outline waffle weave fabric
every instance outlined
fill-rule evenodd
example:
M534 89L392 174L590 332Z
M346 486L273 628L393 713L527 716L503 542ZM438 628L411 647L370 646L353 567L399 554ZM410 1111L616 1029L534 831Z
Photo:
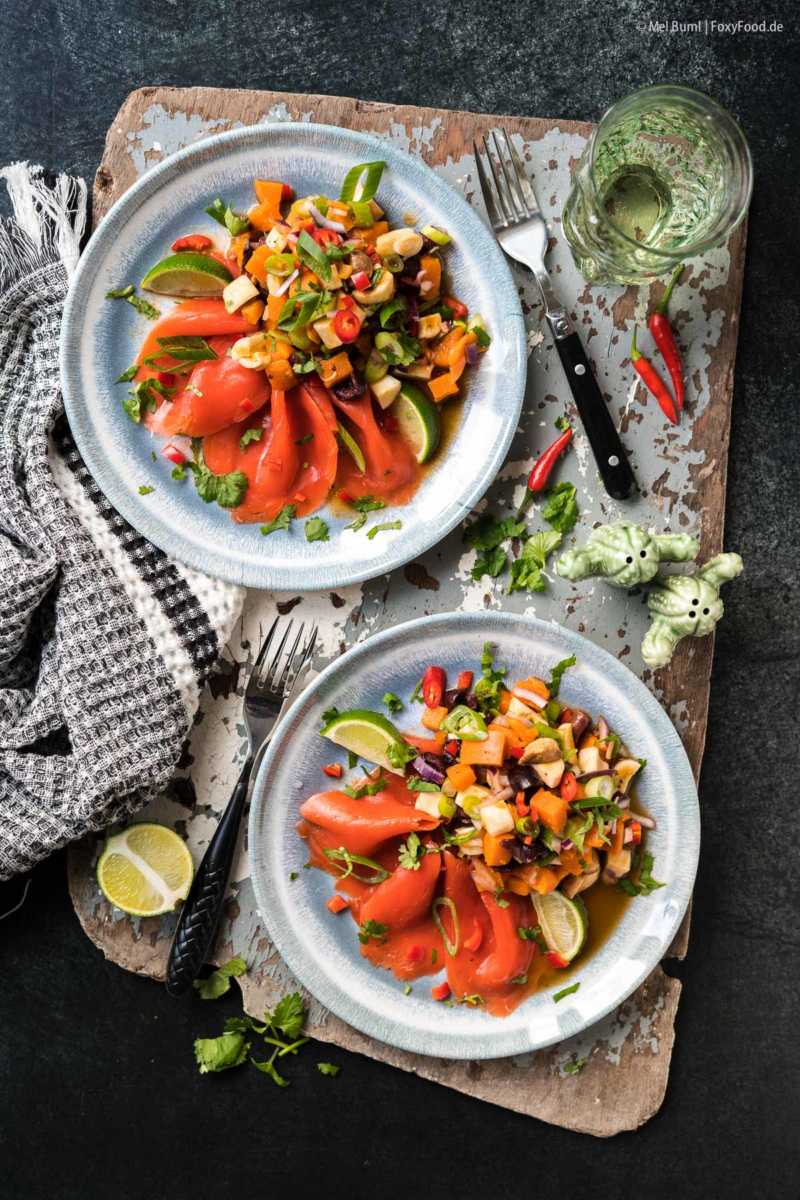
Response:
M38 168L16 163L2 171L11 196L15 216L0 223L0 880L19 874L70 841L131 816L169 783L191 726L204 683L220 655L241 608L242 590L181 567L133 530L110 505L85 468L65 420L59 386L59 336L62 311L85 220L85 184L69 177L47 178Z

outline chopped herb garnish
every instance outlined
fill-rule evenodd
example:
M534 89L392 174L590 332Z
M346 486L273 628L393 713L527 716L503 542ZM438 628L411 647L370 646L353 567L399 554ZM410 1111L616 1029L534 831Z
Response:
M525 531L525 522L518 520L514 517L509 517L499 520L487 513L480 516L464 530L463 541L470 548L488 551L494 549L510 538L521 536Z
M389 712L393 714L399 713L404 707L403 703L395 693L391 692L386 692L382 698L382 702Z
M296 246L296 251L298 256L305 265L325 282L331 281L331 265L330 261L322 249L304 229L300 234Z
M113 289L106 293L106 299L123 299L142 315L154 320L161 315L159 309L144 298L137 295L133 285L129 284L122 288Z
M142 496L148 495L154 492L155 488L151 486L147 485L140 485L138 488L138 494Z
M589 1059L583 1058L574 1058L562 1067L562 1072L566 1075L577 1075L586 1065Z
M407 983L403 988L403 993L406 997L412 993L412 989L411 985Z
M368 944L371 939L378 944L384 944L388 938L388 926L384 923L373 920L369 920L360 924L358 936L359 940L362 944Z
M297 871L293 871L289 873L289 882L293 882L299 877Z
M440 792L441 788L437 785L419 778L410 778L406 780L407 790L415 792L428 792L433 793Z
M526 985L528 981L528 977L527 972L511 979L510 983L521 985Z
M186 477L186 470L184 466L180 465L177 465L172 468L171 477L174 481L183 481Z
M498 712L499 708L500 693L502 682L507 672L505 668L495 669L493 659L492 644L484 643L481 660L482 677L475 685L474 692L479 706L486 715L493 716Z
M507 565L508 561L508 555L501 545L493 549L479 554L471 571L472 580L480 581L485 574L495 579L501 574Z
M438 958L438 954L436 949L432 947L431 954L431 964L436 965Z
M570 423L568 419L565 415L560 415L557 419L555 423L555 427L559 430L563 432L570 428Z
M318 1071L324 1076L335 1077L340 1073L341 1067L335 1064L327 1062L318 1062L316 1065Z
M121 374L115 381L117 383L132 381L139 369L139 365L134 363Z
M541 531L527 539L518 558L512 562L510 582L508 589L509 594L519 590L542 592L546 587L546 581L542 573L548 556L561 542L561 534L554 531Z
M246 430L240 438L239 442L240 450L244 450L250 444L254 442L258 442L262 439L263 430L263 426L256 426Z
M263 537L280 530L288 530L293 519L296 513L296 509L295 505L290 504L283 507L276 517L269 522L260 526L260 532Z
M574 654L557 663L551 672L551 676L548 684L548 688L551 698L557 697L559 691L562 678L565 671L576 664L576 658Z
M371 496L366 496L354 499L351 503L353 507L357 510L358 514L354 520L346 528L356 531L362 528L366 521L367 517L367 513L385 508L386 506L385 501L381 499L377 499Z
M388 743L387 750L387 756L392 767L399 769L404 768L408 763L417 757L417 750L403 742L395 742L393 741Z
M218 1072L241 1065L245 1060L251 1044L246 1041L243 1032L227 1032L216 1038L196 1039L194 1043L194 1054L201 1074Z
M308 432L300 438L295 441L296 446L303 445L309 442L315 438L313 432Z
M196 490L201 499L206 503L216 502L222 508L233 508L240 504L244 498L248 484L247 476L241 471L234 471L220 475L213 474L205 464L202 447L202 438L193 438L191 442L195 461L186 465L192 471Z
M402 528L402 520L399 519L394 521L382 523L371 527L366 534L367 538L371 540L379 533L384 531L397 530Z
M389 877L389 873L380 864L373 860L360 855L352 854L343 847L336 849L324 849L323 853L337 868L343 865L341 879L347 878L351 875L361 882L372 885L382 882ZM370 875L361 874L354 869L356 865L363 866L371 871Z
M231 236L237 236L245 232L250 226L249 218L235 213L230 206L226 204L218 197L213 202L205 211L209 215L222 226L227 229Z
M418 835L413 831L408 837L405 844L400 847L398 858L398 865L407 870L417 870L419 869L423 852L422 844Z
M312 517L306 521L304 527L305 535L307 542L324 541L329 541L329 528L326 522L320 517Z
M577 982L564 988L553 994L553 1000L556 1004L564 998L579 991L580 986L580 982Z
M208 360L215 360L218 356L205 338L198 336L176 336L157 339L158 344L166 354L182 363L193 365L198 362ZM169 371L175 369L170 367Z

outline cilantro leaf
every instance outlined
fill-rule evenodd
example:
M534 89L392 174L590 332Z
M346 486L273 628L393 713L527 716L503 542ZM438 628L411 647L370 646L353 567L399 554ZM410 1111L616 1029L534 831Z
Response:
M654 858L652 853L645 851L642 855L638 881L639 895L646 895L665 886L665 884L652 877L652 869L654 865Z
M540 592L545 590L546 582L542 572L549 554L560 544L561 534L557 532L540 531L527 539L518 558L512 562L511 575L508 592L526 589L531 591Z
M316 1065L318 1071L324 1076L335 1077L340 1073L341 1067L335 1064L327 1062L318 1062Z
M267 536L276 531L289 529L292 520L295 516L296 512L296 505L288 504L283 507L276 517L269 522L260 526L260 532L262 536Z
M251 1057L250 1062L260 1071L268 1075L276 1085L283 1088L289 1086L289 1081L282 1076L274 1065L274 1056L268 1060L262 1061L257 1061Z
M186 477L186 471L184 466L180 465L173 466L171 473L171 478L176 481L183 481Z
M406 780L406 784L407 790L414 792L428 792L432 793L441 791L441 787L435 784L419 778L411 778Z
M485 575L495 578L501 574L508 562L508 555L501 545L478 556L471 571L471 577L478 582Z
M263 427L257 426L246 430L240 438L239 445L242 451L250 444L261 440L263 432Z
M409 835L404 845L400 847L398 858L398 865L408 870L418 870L421 864L421 858L423 851L422 844L418 835L414 831Z
M114 383L129 382L133 380L139 369L139 364L134 363L121 374L115 381Z
M212 972L207 978L194 980L193 986L198 992L201 999L208 1000L216 999L229 991L231 978L240 976L248 970L247 963L240 957L234 957Z
M559 691L562 678L565 671L576 664L576 655L572 655L558 662L552 670L548 686L551 698L557 696Z
M399 713L404 707L403 703L395 693L386 691L381 701L391 714Z
M475 684L474 693L480 708L486 715L494 715L498 711L501 687L502 681L507 673L505 668L495 669L494 665L492 645L487 641L483 647L481 660L482 678Z
M196 1039L194 1043L194 1053L201 1074L217 1072L239 1066L245 1061L250 1046L242 1032L227 1032L216 1038Z
M248 484L247 476L240 470L221 475L215 475L207 468L203 456L201 438L194 438L192 442L194 462L186 464L192 472L196 490L201 499L206 503L215 502L224 508L235 508L243 500Z
M305 1020L305 1011L301 995L296 992L284 996L278 1003L272 1013L267 1012L265 1015L270 1025L290 1039L296 1039L301 1034Z
M306 521L304 527L306 540L309 542L322 541L329 541L329 527L325 521L319 517L312 517Z
M403 742L396 742L392 741L387 744L387 756L391 766L400 769L405 767L408 763L417 757L417 750Z
M574 1058L562 1067L562 1072L567 1075L577 1075L586 1065L589 1059L583 1058Z
M358 514L351 524L344 528L356 531L363 527L366 522L368 512L380 510L386 507L385 501L381 499L377 499L368 495L363 497L353 499L352 506L357 510Z
M470 548L488 551L494 549L507 539L520 536L525 532L525 522L512 517L498 520L486 512L464 530L463 541Z
M563 534L567 533L575 526L579 513L576 497L576 486L566 481L557 484L547 492L547 500L542 510L542 517L556 530Z
M155 488L151 486L147 485L140 485L138 488L138 494L142 496L148 495L154 492Z

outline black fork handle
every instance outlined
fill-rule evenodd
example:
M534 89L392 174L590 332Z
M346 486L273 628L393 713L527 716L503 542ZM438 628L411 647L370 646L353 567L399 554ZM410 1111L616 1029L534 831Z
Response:
M624 448L594 375L592 367L577 332L572 331L564 337L555 336L555 341L562 364L606 490L616 500L627 500L638 488Z
M171 996L182 996L191 986L207 959L213 943L223 904L254 760L252 752L246 760L230 800L201 862L180 916L171 948L166 973L166 989Z

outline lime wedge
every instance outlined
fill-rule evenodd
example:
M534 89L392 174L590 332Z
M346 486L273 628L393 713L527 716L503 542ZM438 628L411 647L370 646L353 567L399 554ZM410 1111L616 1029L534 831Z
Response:
M404 775L404 768L393 764L389 758L390 748L395 747L402 763L404 752L409 749L395 726L381 714L366 710L355 709L340 713L329 721L321 730L322 735L338 745L364 759L399 775Z
M569 899L557 890L545 895L532 895L532 900L542 932L549 949L555 951L568 961L572 961L580 951L585 943L588 930L588 920L585 908L582 902Z
M185 252L169 256L158 263L146 274L141 284L142 288L161 295L181 297L219 297L232 278L230 271L218 261L208 255L192 252Z
M107 900L125 913L138 916L151 916L170 912L188 895L193 876L193 863L188 847L172 829L153 823L142 823L133 825L108 839L97 866L97 881Z
M397 421L401 434L410 446L418 463L424 463L430 458L438 447L441 435L441 419L436 405L424 395L418 387L409 383L403 383L401 390L390 411Z

